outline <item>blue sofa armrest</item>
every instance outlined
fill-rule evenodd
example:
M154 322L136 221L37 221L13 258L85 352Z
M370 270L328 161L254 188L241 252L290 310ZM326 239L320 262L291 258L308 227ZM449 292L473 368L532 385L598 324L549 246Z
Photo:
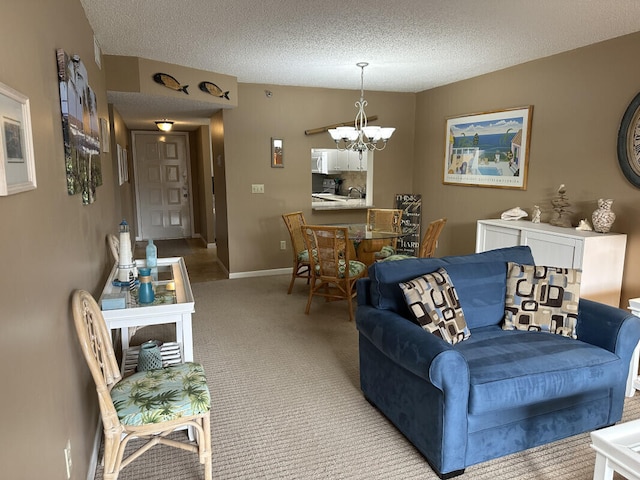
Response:
M640 318L635 316L624 310L594 301L581 298L579 303L577 327L577 335L579 340L607 349L625 360L630 361L632 354L640 339Z
M356 314L356 325L361 335L365 337L384 354L400 366L431 383L437 388L443 391L449 388L454 389L452 395L465 399L464 406L468 398L469 386L469 372L468 365L464 357L449 344L440 338L425 331L418 325L394 312L382 310L366 305L359 305Z

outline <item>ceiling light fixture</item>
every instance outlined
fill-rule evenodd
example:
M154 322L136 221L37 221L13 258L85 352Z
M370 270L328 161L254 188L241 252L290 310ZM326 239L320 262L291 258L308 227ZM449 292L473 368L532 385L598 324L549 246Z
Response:
M163 120L161 121L155 121L155 123L158 129L164 132L168 132L171 131L174 121Z
M341 150L347 150L358 151L362 158L362 152L368 150L381 150L385 148L388 140L392 135L396 128L390 127L367 126L367 118L364 109L368 102L364 98L364 68L369 65L366 61L355 64L361 69L361 87L360 100L354 104L358 110L354 123L354 127L348 126L343 126L328 130L338 149Z

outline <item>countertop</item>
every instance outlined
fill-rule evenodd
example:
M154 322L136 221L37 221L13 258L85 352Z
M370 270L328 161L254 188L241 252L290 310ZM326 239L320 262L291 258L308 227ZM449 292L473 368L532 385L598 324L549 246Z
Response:
M334 210L357 209L366 209L372 206L366 204L366 199L362 198L352 198L345 196L326 193L312 193L312 208L315 210ZM318 199L318 201L313 201L313 199Z

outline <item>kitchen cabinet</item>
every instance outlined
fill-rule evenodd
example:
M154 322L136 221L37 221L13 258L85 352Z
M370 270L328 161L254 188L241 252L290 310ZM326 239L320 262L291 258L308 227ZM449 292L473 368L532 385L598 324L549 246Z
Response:
M359 152L349 151L337 151L335 167L336 171L344 172L351 171L357 171L366 172L368 162L369 152L363 152L362 157L362 161L360 163Z
M578 231L571 228L558 227L542 223L536 224L523 220L512 221L500 220L479 220L477 224L476 243L476 253L499 248L521 245L528 245L531 249L536 265L574 268L582 270L581 293L582 297L619 307L627 234L611 233L604 234L591 231Z

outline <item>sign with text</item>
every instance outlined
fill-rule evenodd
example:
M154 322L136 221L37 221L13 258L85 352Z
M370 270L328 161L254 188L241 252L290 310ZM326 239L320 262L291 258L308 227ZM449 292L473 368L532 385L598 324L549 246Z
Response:
M396 247L397 253L418 256L420 245L421 200L421 195L417 194L396 194L395 199L395 208L403 210L401 222L402 230L407 234L402 237L398 238Z

